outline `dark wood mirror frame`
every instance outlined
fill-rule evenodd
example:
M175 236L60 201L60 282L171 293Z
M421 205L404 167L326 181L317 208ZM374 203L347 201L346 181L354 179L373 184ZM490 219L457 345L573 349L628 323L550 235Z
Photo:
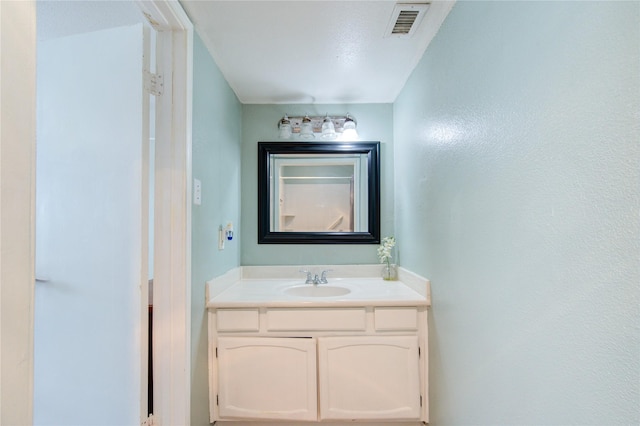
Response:
M258 244L380 244L380 142L258 142ZM367 187L368 219L367 232L275 232L270 230L271 195L270 190L271 163L270 158L272 154L366 154L368 186Z

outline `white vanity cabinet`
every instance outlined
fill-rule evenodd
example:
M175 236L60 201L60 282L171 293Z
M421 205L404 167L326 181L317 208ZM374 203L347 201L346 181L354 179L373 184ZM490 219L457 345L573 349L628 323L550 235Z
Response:
M320 419L344 420L361 419L403 419L416 420L420 418L421 398L420 388L419 349L417 336L352 336L318 338L318 365L320 412Z
M303 307L258 306L251 308L209 308L210 398L211 421L291 420L321 422L386 421L419 423L428 421L427 392L427 371L426 306L377 306Z
M317 419L316 370L316 346L314 341L309 339L243 337L222 337L218 339L217 350L218 390L216 403L220 418L240 418L313 420Z

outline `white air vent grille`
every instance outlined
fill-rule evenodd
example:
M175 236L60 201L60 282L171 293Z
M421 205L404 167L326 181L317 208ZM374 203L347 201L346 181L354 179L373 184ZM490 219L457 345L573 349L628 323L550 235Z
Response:
M404 11L403 9L400 13L396 21L391 33L394 35L401 34L408 34L410 31L418 15L419 11Z
M426 12L429 6L429 3L399 3L396 4L389 22L385 36L400 37L407 37L412 36Z

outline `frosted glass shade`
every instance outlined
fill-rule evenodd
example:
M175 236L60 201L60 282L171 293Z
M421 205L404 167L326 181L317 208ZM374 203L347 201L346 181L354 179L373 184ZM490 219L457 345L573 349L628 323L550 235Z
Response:
M329 117L327 115L323 121L322 128L321 126L322 137L325 139L335 139L337 135L335 131L335 127L333 123Z
M300 138L309 140L310 139L314 139L315 137L313 132L313 128L311 120L308 116L305 116L302 121L300 132Z
M291 137L292 133L292 127L290 121L286 115L285 116L279 123L279 137L282 139L288 139Z

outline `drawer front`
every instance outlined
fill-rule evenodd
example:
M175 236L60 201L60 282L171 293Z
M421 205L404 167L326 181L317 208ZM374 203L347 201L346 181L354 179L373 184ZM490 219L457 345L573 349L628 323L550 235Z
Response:
M247 331L259 331L259 309L218 309L216 313L217 325L216 327L218 331L226 332Z
M366 316L364 308L322 309L323 308L305 309L268 309L266 313L266 327L268 331L325 331L329 330L342 331L364 331L366 327Z
M375 331L409 330L417 330L418 326L417 313L417 308L384 307L375 308L374 315Z

